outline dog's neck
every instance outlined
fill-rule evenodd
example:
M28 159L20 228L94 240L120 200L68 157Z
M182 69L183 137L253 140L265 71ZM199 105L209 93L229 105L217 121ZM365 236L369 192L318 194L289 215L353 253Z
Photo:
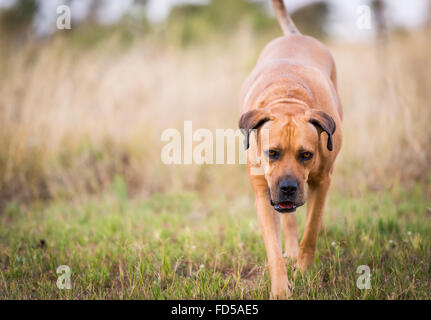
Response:
M313 96L310 90L304 85L300 83L296 82L292 83L291 81L279 81L267 87L262 93L255 101L254 105L258 108L265 108L273 106L279 104L299 104L308 107L313 104Z
M309 105L305 102L302 100L294 98L280 98L276 99L271 100L271 102L262 107L269 108L273 106L281 104L291 104L302 105L306 107L309 107Z

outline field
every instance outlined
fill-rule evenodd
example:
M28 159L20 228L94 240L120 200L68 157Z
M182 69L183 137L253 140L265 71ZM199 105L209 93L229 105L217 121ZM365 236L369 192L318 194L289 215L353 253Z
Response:
M126 42L118 33L91 46L77 35L55 37L40 44L29 44L13 54L2 53L0 63L0 299L269 299L270 286L267 262L254 208L254 200L243 165L165 165L160 161L161 133L168 128L176 128L182 133L184 120L192 120L194 129L237 128L238 111L237 100L239 89L264 43L277 34L255 37L245 23L227 38L189 45L183 48L149 35ZM431 105L430 45L425 32L392 35L383 48L372 43L352 44L327 42L338 64L340 90L344 107L344 146L337 162L314 267L293 282L293 299L430 299L431 285L431 147ZM61 265L70 266L72 289L58 290L56 268ZM369 266L371 273L371 289L360 290L356 284L360 265ZM304 225L304 208L297 211L301 233ZM286 260L291 280L293 275L293 264Z
M144 201L131 201L125 196L124 183L117 179L114 196L73 204L59 201L47 206L36 206L26 209L11 206L2 216L2 224L10 227L1 229L2 247L0 298L14 299L269 299L270 285L264 248L250 198L244 196L231 201L222 196L204 201L195 193L178 193L156 194ZM429 299L431 267L431 251L429 238L431 214L420 188L415 188L410 192L399 191L394 193L366 194L356 198L347 198L338 194L332 194L325 219L326 231L321 234L314 269L295 279L292 299ZM68 265L72 273L70 290L60 290L56 288L57 275L54 271L62 264ZM356 269L361 265L369 266L371 273L371 289L358 290L356 283L359 276ZM302 208L297 214L300 224L305 219ZM289 273L293 277L292 264L287 261Z

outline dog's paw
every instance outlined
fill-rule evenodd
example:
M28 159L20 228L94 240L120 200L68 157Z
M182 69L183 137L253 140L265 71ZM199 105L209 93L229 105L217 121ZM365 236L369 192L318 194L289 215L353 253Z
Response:
M314 260L314 253L310 252L311 253L301 252L300 251L296 265L296 269L295 273L298 271L303 272L306 270L313 264Z
M292 294L292 289L288 280L287 279L284 281L280 281L272 284L271 296L269 297L273 300L281 300L288 299Z
M286 248L283 255L284 258L287 258L291 260L297 260L298 256L298 249L297 247L295 248Z

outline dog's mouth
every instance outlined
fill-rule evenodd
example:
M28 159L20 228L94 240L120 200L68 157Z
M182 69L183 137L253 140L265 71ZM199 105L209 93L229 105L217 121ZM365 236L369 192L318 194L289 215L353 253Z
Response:
M269 198L271 206L273 206L275 210L281 213L292 213L296 211L296 209L304 204L303 202L298 202L287 200L279 201L276 203L273 202L272 199L269 189L268 188Z
M283 201L279 203L274 205L274 209L281 213L290 213L296 211L296 209L297 207L295 203L291 201Z

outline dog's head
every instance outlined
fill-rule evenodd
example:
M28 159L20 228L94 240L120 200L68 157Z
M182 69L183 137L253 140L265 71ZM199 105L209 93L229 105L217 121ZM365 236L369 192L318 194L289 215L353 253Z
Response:
M282 105L274 107L252 110L244 114L239 121L239 126L245 136L245 149L249 148L250 130L257 129L257 156L263 170L268 185L271 204L278 212L293 212L305 203L305 187L310 171L319 159L319 142L322 131L327 133L327 142L325 148L332 152L333 146L332 137L336 128L333 118L325 112L316 110L310 110L300 105Z

